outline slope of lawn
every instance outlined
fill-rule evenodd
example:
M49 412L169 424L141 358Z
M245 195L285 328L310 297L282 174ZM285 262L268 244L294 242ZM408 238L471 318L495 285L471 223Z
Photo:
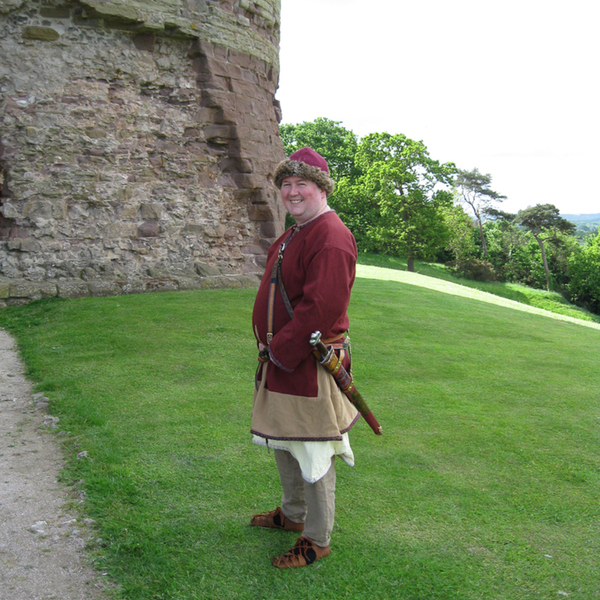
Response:
M337 516L331 556L306 569L279 571L270 566L270 558L287 550L295 541L295 534L249 528L249 515L278 506L280 493L273 455L251 443L249 429L255 358L250 322L254 289L219 290L46 301L0 311L0 325L16 337L30 377L51 400L51 412L60 417L59 439L69 460L62 480L88 496L82 510L96 521L95 541L89 548L95 563L116 585L115 597L134 600L219 598L262 599L342 599L371 598L425 600L600 598L598 559L600 548L600 352L600 330L392 280L358 277L350 310L356 383L385 430L379 438L362 421L350 432L357 467L338 464ZM87 459L74 458L86 450Z
M454 275L448 267L440 264L415 261L415 273L406 272L407 266L406 259L398 257L366 253L359 255L359 271L362 267L363 272L368 272L369 267L381 267L395 280L402 279L420 286L418 274L430 281L424 285L441 289L440 284L431 282L431 278L450 283L461 291L447 293L459 293L459 295L468 295L467 290L477 290L501 298L513 301L523 305L578 319L600 324L600 317L568 302L561 294L533 288L515 283L495 282L484 282L467 279Z

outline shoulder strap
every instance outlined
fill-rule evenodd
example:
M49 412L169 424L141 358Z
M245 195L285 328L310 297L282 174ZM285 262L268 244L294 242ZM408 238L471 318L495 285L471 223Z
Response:
M293 316L293 308L290 303L289 298L285 289L281 273L281 264L285 250L292 238L298 230L297 226L293 226L291 232L281 246L279 250L277 258L273 266L270 282L268 305L267 326L267 346L271 343L273 336L274 309L275 297L276 286L279 282L279 288L287 311L291 319Z

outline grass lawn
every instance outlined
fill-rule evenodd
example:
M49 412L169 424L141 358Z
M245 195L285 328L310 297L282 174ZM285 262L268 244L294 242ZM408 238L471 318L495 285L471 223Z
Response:
M583 320L600 323L600 317L568 302L563 296L556 292L550 292L513 283L491 282L483 282L471 280L456 276L445 265L415 261L415 272L428 277L453 283L462 287L474 289L523 304L529 306ZM380 267L396 271L407 271L407 262L405 258L373 254L360 254L359 259L360 265Z
M88 495L83 510L97 522L97 541L90 550L98 567L116 584L118 599L328 599L501 600L569 598L587 600L600 597L598 558L600 551L600 330L395 281L357 278L350 311L357 385L385 430L379 438L361 421L350 434L358 466L339 465L336 521L331 556L306 569L279 571L270 566L270 558L291 547L295 534L249 528L249 515L278 506L280 493L273 455L251 444L249 430L255 355L250 319L255 290L219 290L46 301L0 311L0 325L16 336L31 379L51 398L51 412L60 417L60 432L69 461L62 479ZM74 458L86 450L88 459Z

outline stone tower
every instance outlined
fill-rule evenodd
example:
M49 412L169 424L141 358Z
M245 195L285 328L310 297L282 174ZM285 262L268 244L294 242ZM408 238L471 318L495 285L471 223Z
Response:
M263 268L266 249L283 230L284 214L271 178L274 168L285 156L278 132L280 113L277 101L280 0L0 0L0 306L19 304L43 297L66 297L255 284Z

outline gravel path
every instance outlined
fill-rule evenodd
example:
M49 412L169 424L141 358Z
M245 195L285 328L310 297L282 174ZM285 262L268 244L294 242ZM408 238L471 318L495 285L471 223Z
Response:
M55 422L46 411L47 399L41 394L32 395L32 385L25 379L23 366L15 350L14 340L4 331L0 329L0 600L99 600L106 597L102 576L90 567L84 550L87 538L93 534L92 525L78 516L75 509L77 501L57 479L63 462L57 440L50 432Z

